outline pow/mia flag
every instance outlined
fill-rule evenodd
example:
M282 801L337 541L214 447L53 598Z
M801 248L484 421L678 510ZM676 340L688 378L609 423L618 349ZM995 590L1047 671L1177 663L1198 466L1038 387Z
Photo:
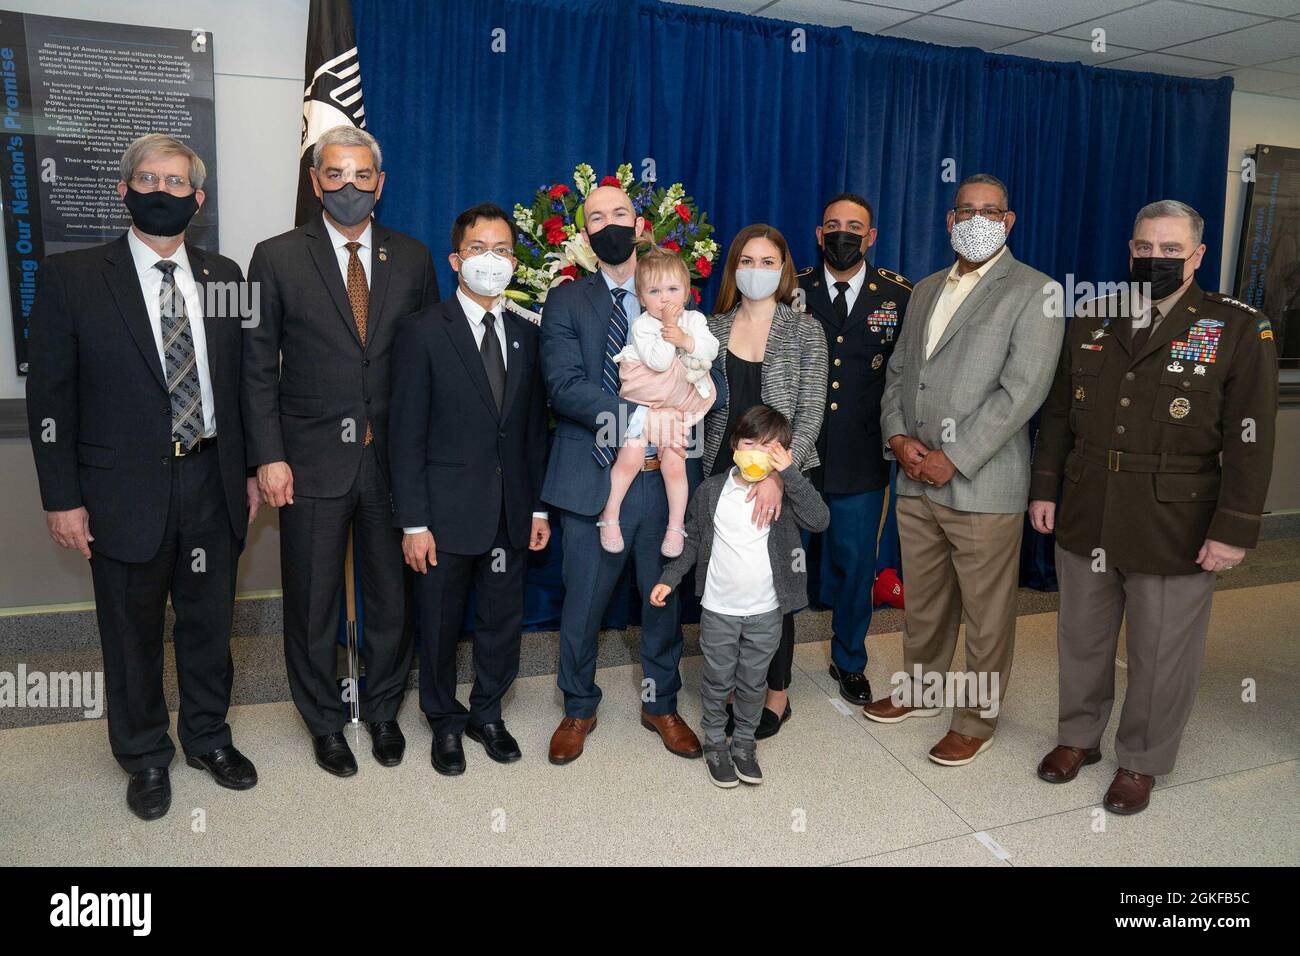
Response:
M366 125L363 102L361 78L350 0L311 0L307 35L299 181L295 225L300 225L317 213L320 207L312 188L309 172L312 160L312 148L322 132L335 126L352 125L364 129Z

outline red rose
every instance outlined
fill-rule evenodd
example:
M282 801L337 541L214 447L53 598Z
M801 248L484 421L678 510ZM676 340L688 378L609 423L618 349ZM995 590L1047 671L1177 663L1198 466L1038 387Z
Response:
M559 228L547 230L545 235L547 243L554 245L560 245L567 241L568 237L563 227Z
M701 296L700 292L698 288L692 287L691 290L692 297L694 304L698 305L701 300Z
M578 276L578 270L576 266L571 265L564 267L560 270L560 274L566 276L570 279L576 279Z
M563 184L555 184L549 192L549 197L553 200L559 199L570 192L569 188Z
M621 188L621 183L616 176L604 176L600 182L600 186L612 186Z
M679 217L685 222L689 222L691 219L691 211L689 207L683 204L677 204L674 208Z
M541 227L544 231L549 232L558 229L562 229L564 221L562 216L557 214L548 218L541 223Z
M661 244L661 248L668 251L677 252L682 251L680 246L676 241L668 240Z
M710 276L712 268L712 262L701 256L694 263L696 270L702 278L707 278Z

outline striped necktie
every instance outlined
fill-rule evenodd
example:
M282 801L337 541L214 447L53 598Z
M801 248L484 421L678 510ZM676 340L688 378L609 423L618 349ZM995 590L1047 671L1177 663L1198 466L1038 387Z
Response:
M628 331L628 321L623 305L623 300L627 293L623 288L612 289L613 307L609 320L601 380L602 387L607 394L619 395L620 383L618 366L614 359L625 345ZM617 453L616 449L603 443L598 434L593 451L593 455L598 464L603 468L609 467L615 459Z
M204 424L200 383L192 331L183 296L179 293L174 276L177 263L170 260L161 260L153 265L163 274L160 290L160 320L167 387L171 406L173 439L179 441L185 450L189 450L204 434Z

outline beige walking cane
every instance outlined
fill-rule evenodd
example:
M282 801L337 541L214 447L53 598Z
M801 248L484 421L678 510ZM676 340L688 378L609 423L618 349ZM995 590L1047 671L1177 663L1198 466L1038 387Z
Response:
M353 559L353 540L351 530L349 530L344 569L345 587L348 671L349 684L351 689L350 709L350 721L359 742L359 699L360 695L356 605L355 588L355 575Z

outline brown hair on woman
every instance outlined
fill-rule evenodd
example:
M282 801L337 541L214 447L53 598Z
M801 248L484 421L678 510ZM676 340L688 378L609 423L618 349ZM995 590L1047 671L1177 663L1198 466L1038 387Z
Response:
M721 285L714 309L719 314L730 312L741 301L735 279L736 268L742 252L748 242L755 238L765 238L776 246L782 258L781 279L776 292L776 301L790 304L798 284L788 245L782 233L774 227L763 223L756 223L741 229L731 243L726 260Z

